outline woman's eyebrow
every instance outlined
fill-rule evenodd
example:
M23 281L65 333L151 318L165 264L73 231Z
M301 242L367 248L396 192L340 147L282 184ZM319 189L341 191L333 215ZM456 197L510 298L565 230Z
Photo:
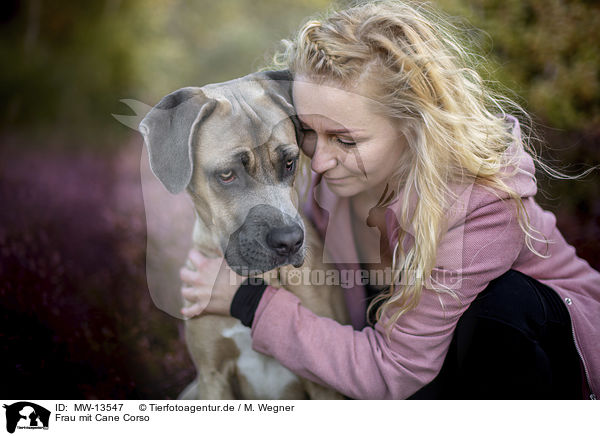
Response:
M324 129L325 132L330 134L343 133L355 133L363 131L363 129L350 129L342 127L340 128ZM302 128L307 129L312 129L308 123L304 121L299 118L300 122Z
M340 128L338 129L326 129L324 130L328 133L354 133L359 132L362 130L360 129L354 129Z

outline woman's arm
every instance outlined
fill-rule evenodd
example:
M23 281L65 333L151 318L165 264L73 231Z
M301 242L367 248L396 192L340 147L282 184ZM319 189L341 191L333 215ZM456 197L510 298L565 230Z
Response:
M272 356L298 375L331 387L354 399L399 399L408 397L435 378L442 365L458 319L476 296L492 280L507 271L516 260L524 243L523 233L518 224L512 202L502 201L492 196L487 196L487 201L475 208L465 219L449 230L439 246L435 278L450 283L459 280L455 290L459 301L446 294L440 295L428 287L423 289L422 297L417 308L401 317L393 327L388 341L381 321L373 328L367 327L360 331L353 330L351 326L343 326L332 320L318 317L300 305L299 299L286 290L267 287L256 310L252 326L253 349Z

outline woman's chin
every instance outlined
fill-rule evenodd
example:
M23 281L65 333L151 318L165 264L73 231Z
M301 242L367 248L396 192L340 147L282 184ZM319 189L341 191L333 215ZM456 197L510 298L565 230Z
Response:
M341 181L337 182L333 181L328 181L326 178L327 187L328 185L329 190L335 194L340 197L350 197L355 195L361 191L354 186L346 181Z

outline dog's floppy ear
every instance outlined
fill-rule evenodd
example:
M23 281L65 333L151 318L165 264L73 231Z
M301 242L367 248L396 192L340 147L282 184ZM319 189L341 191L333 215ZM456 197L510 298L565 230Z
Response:
M207 97L200 88L187 87L178 90L164 97L146 116L140 123L139 129L143 136L148 149L151 170L167 189L171 193L176 194L184 190L190 182L193 170L192 149L192 143L196 130L204 119L213 112L217 104L216 100Z
M264 83L265 89L269 90L273 98L285 111L288 114L294 125L297 140L300 145L302 142L302 138L303 134L293 103L292 93L293 77L291 73L287 68L283 70L264 71L256 73L256 77L265 81Z
M276 103L285 110L288 115L292 115L295 113L292 100L292 87L293 79L289 70L277 70L273 71L263 71L255 74L258 79L264 80L263 85L265 89L269 92Z

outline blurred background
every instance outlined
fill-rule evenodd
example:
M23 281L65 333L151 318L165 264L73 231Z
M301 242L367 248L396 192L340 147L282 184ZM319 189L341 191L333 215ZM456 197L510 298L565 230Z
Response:
M183 341L181 321L158 309L150 296L146 274L146 247L156 242L147 227L143 200L153 191L142 191L142 140L139 134L116 121L110 114L134 115L120 100L130 98L153 105L164 95L183 86L200 86L245 75L269 63L280 39L290 36L306 18L331 6L327 0L223 0L219 1L145 0L80 2L36 0L23 1L5 0L0 4L0 51L4 62L0 71L0 308L1 398L111 399L173 399L196 375ZM482 55L480 68L484 77L512 90L511 96L532 113L541 141L536 147L548 164L572 175L600 163L600 4L587 0L440 0L433 4L472 27L467 33ZM600 270L600 200L597 196L600 174L597 170L582 180L551 180L540 175L539 204L556 214L560 229L579 255Z

